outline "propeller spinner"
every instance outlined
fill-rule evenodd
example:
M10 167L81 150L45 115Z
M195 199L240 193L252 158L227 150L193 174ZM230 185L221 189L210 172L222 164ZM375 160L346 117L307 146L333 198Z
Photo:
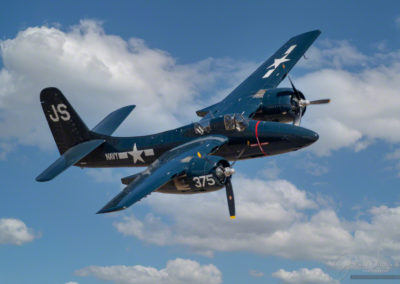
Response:
M330 103L330 99L323 99L310 101L306 99L305 98L303 94L296 89L290 77L288 76L290 83L294 93L294 100L297 102L297 106L295 111L293 124L297 126L300 126L302 116L304 113L307 106L310 105L325 104Z

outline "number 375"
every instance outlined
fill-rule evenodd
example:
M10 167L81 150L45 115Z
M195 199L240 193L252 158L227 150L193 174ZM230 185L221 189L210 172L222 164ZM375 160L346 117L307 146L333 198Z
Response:
M213 179L212 174L208 174L210 175L206 175L195 177L193 179L194 183L195 181L195 186L198 188L202 188L206 186L206 185L211 186L215 185L215 180Z

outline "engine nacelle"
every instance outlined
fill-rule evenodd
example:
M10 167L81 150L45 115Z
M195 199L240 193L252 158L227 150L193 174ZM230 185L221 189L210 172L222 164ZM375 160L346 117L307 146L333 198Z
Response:
M289 88L277 88L266 90L262 97L262 102L259 108L253 117L253 119L265 121L271 121L287 123L294 121L295 114L299 107L298 103L295 97L293 89ZM305 99L303 94L299 92L300 96Z
M230 166L229 162L218 156L205 156L201 157L188 157L190 160L188 168L184 174L176 177L168 184L158 190L159 192L168 193L195 193L209 191L215 191L224 187L228 177L234 173L234 170Z

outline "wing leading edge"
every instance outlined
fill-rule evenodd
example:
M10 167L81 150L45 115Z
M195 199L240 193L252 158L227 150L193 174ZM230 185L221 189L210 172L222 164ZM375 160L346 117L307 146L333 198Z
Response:
M229 140L224 136L215 135L197 139L172 149L164 154L144 171L139 174L135 179L116 196L100 210L96 213L106 213L125 209L153 192L167 183L173 178L188 169L190 159L185 158L197 155L198 151L202 155L207 155L213 153L218 148L225 144Z
M243 113L248 116L257 109L259 100L253 100L261 97L257 95L261 92L264 94L267 89L276 88L321 33L318 29L295 36L290 39L244 81L225 98L221 102L201 110L197 111L198 115L206 118L218 116L230 113Z

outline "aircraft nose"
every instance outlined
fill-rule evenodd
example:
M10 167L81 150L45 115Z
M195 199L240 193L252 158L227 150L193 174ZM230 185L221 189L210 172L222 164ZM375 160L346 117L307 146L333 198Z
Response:
M294 143L296 147L305 147L312 144L313 143L319 139L319 135L315 132L311 130L303 128L301 128L296 135L294 135L292 139L291 138L293 145Z

